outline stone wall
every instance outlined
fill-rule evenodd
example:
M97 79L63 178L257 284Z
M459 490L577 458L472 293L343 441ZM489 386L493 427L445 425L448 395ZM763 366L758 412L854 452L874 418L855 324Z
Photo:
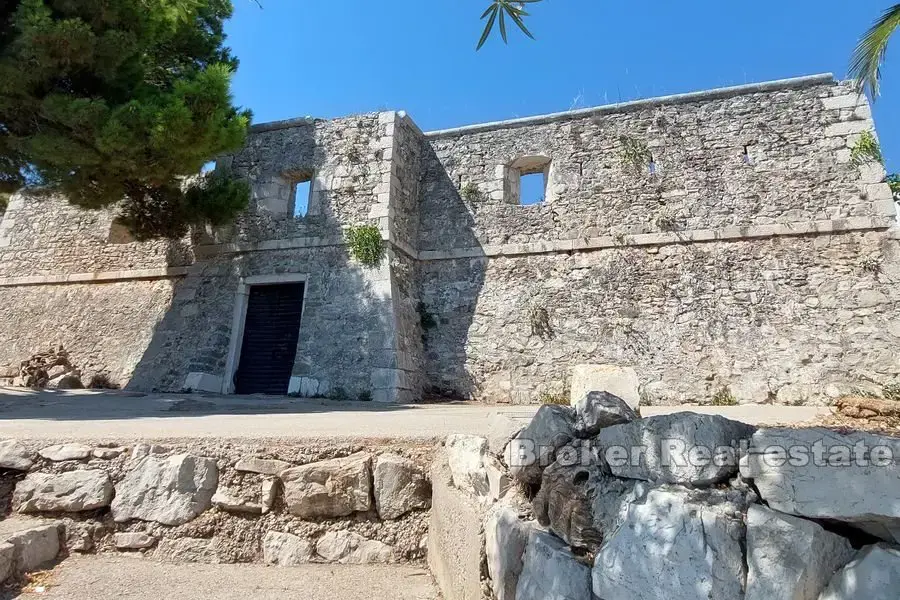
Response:
M7 440L0 443L0 488L4 513L18 517L49 517L63 523L68 551L141 553L163 560L222 563L253 562L288 565L312 562L366 563L371 562L421 562L425 556L424 540L431 494L427 465L432 446L412 443L333 443L223 440L146 442L127 447L116 441L58 443Z
M205 391L229 390L241 331L240 304L253 280L305 279L307 297L290 391L304 395L405 402L435 395L492 402L530 403L566 392L572 367L587 362L636 367L646 403L706 402L719 391L738 402L822 402L855 388L877 393L900 376L894 281L899 268L893 200L880 164L853 164L850 151L863 132L874 131L869 105L848 84L817 76L643 101L423 134L405 113L385 112L325 121L305 119L254 126L246 148L217 165L251 180L252 206L233 226L193 232L190 242L131 244L112 225L112 212L81 212L62 203L16 198L0 226L0 290L6 301L0 335L15 336L24 326L19 314L34 315L34 334L0 352L0 363L20 361L29 344L59 340L76 346L73 363L111 364L134 389L180 390L201 377ZM109 321L109 302L80 296L77 285L100 280L135 289L134 304L157 316L141 323L138 336L125 324L92 350L86 325L59 332L39 299L41 290L86 305L74 311L81 323ZM379 227L386 253L378 268L363 268L348 253L343 232L362 223ZM545 173L544 202L520 206L518 175L533 172ZM310 179L309 210L295 215L295 185ZM163 281L175 292L168 298L139 291ZM128 346L131 367L102 348Z

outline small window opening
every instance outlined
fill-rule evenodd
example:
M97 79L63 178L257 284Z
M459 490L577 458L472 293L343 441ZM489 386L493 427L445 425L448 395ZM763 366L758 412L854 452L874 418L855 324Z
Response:
M749 165L754 164L750 152L750 148L747 144L743 148L743 152L742 159L745 164Z
M651 175L656 175L657 173L657 164L655 159L653 155L651 154L650 153L649 167L649 171Z
M546 174L542 171L535 173L530 173L522 174L520 178L520 205L528 205L539 204L545 200L546 192Z
M308 179L304 181L299 181L294 184L294 189L293 198L294 202L293 215L295 217L304 217L308 214L311 189L311 181Z
M217 166L217 161L210 161L203 165L201 169L201 174L205 175L212 172L216 170Z

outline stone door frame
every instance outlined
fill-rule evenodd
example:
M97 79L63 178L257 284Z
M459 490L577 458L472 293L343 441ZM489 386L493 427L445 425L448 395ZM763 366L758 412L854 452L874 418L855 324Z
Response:
M239 364L244 334L244 329L246 321L250 288L255 285L275 285L285 283L304 283L305 286L301 310L301 334L302 332L302 323L308 292L309 273L283 273L281 274L261 275L242 277L239 282L235 298L230 341L221 391L225 394L234 394L235 388L233 380Z

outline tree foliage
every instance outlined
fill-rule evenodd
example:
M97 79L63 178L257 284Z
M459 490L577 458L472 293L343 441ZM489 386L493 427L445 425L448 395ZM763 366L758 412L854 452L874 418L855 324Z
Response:
M237 62L224 43L223 22L233 14L231 0L4 0L0 6L0 194L27 185L64 193L72 203L92 209L121 203L123 215L140 238L183 235L189 224L204 221L226 222L246 205L249 194L246 185L223 177L195 178L193 187L184 177L196 174L210 158L243 146L251 114L233 107L229 87Z

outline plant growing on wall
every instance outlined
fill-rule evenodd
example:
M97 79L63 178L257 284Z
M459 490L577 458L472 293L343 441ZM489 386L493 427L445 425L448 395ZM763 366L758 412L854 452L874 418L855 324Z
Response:
M871 163L883 164L883 155L879 143L871 131L865 131L860 136L856 143L851 147L851 163L857 167Z
M346 231L346 239L351 256L361 264L368 267L375 267L380 264L384 254L384 247L381 233L377 226L369 224L352 226Z
M481 193L478 185L472 182L468 182L460 189L460 194L463 199L469 202L473 202L479 200L481 197Z
M652 156L647 145L644 141L628 136L622 135L620 139L621 146L620 151L620 157L627 170L634 172L639 172L649 165L652 159Z
M529 308L528 313L528 317L532 335L536 336L542 340L551 340L554 336L554 331L550 322L550 318L548 310L542 305L533 303Z

